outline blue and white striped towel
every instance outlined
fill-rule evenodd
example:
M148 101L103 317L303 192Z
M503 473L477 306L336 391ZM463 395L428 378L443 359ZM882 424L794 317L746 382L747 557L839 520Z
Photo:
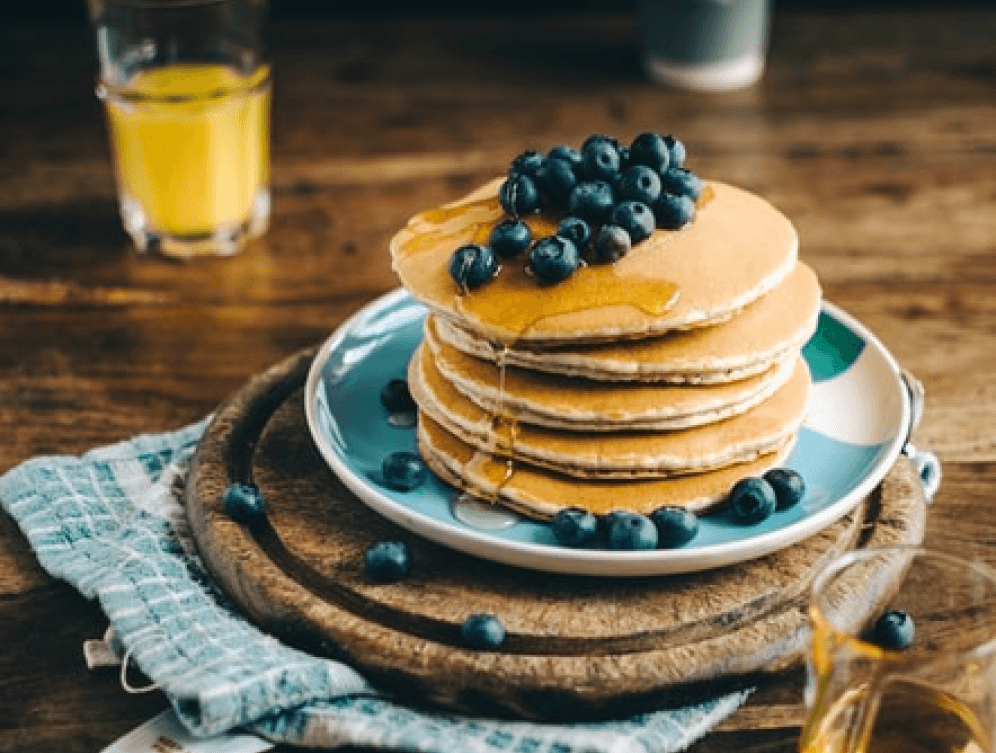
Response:
M128 657L167 695L178 718L193 735L204 738L240 727L272 740L310 747L355 745L434 753L663 753L684 748L743 703L746 693L734 693L703 704L651 713L621 721L568 725L546 725L413 710L396 701L346 665L300 652L259 631L236 612L211 582L196 553L182 505L182 487L188 461L207 422L197 423L174 433L141 437L91 451L81 457L57 456L31 459L0 477L0 502L25 533L42 566L53 576L68 581L87 598L97 598Z

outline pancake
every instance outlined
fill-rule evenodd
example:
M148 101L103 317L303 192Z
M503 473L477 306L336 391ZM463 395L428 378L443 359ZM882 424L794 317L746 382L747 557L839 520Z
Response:
M566 281L544 287L525 271L522 258L506 262L498 276L464 295L448 274L449 260L455 249L468 242L485 242L492 227L506 217L496 197L502 179L496 179L457 202L416 215L391 241L392 266L405 287L429 308L483 338L513 344L589 343L634 338L706 325L725 320L778 285L796 266L798 235L789 220L765 200L751 193L723 183L707 182L695 220L680 230L658 230L615 263L582 267ZM539 214L522 218L532 227L534 238L553 234L558 218Z
M439 340L470 355L495 362L501 357L506 364L551 373L597 380L625 381L664 381L673 383L712 384L745 378L768 370L776 362L786 360L807 342L817 326L821 292L816 275L806 264L799 262L783 282L723 324L635 341L583 347L563 347L540 349L497 345L440 317L433 317L433 331Z
M502 370L493 363L470 356L440 341L436 335L433 318L426 322L424 341L430 349L434 364L443 378L465 397L489 414L506 416L515 421L564 430L589 432L631 430L672 431L706 424L741 414L769 397L786 382L793 373L795 354L760 374L739 381L700 386L645 382L627 383L582 380L509 366Z
M468 444L483 452L497 452L566 474L582 478L648 478L700 472L737 463L749 462L780 447L793 436L805 418L810 379L804 359L797 357L791 378L769 398L745 413L725 420L675 432L626 431L622 432L567 432L524 423L509 425L504 416L485 411L464 396L443 378L433 362L430 349L424 343L416 350L409 365L408 382L411 393L420 411Z
M482 499L495 502L530 517L549 520L563 508L579 507L600 515L617 510L627 510L647 514L663 506L680 506L698 513L704 512L722 505L733 485L744 476L761 474L785 461L792 447L791 439L770 454L748 463L730 466L717 471L659 479L629 480L588 480L584 481L545 470L520 461L510 464L478 450L461 441L424 414L418 424L418 444L420 453L432 470L446 483Z

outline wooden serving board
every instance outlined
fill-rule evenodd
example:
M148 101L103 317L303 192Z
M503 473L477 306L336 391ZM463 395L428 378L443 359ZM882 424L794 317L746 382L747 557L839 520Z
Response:
M313 444L305 422L302 388L314 351L308 349L252 379L218 410L195 455L187 486L187 511L200 552L213 577L252 621L290 644L349 662L374 681L411 700L458 711L551 720L631 714L725 691L787 669L799 660L806 638L806 593L815 571L847 548L921 543L925 526L925 501L915 468L905 457L899 459L878 489L855 512L807 540L781 552L735 566L690 575L628 579L580 577L540 573L488 562L441 547L399 528L366 507L333 475ZM372 542L386 538L407 540L413 551L414 572L400 583L377 584L364 574L363 553ZM221 496L231 482L251 480L258 484L270 503L267 518L248 526L232 521L223 510ZM460 626L468 614L490 612L502 620L508 637L499 651L475 651L461 647Z

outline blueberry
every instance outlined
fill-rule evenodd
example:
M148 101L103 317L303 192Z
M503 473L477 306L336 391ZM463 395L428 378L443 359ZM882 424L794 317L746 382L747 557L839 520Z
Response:
M551 523L552 532L557 542L564 546L575 548L590 546L597 541L599 534L598 521L596 516L590 512L579 508L567 508L559 511L554 517Z
M416 405L410 393L407 382L403 379L396 378L388 381L381 390L380 395L380 400L383 406L391 413L408 412L412 412L416 410Z
M652 234L655 224L655 218L652 212L646 204L636 201L624 201L617 205L611 214L608 227L615 225L625 230L628 234L632 245L639 243L648 238Z
M615 203L612 188L609 184L603 181L584 181L577 184L570 194L568 205L568 213L586 221L590 226L603 224L608 218Z
M696 209L694 201L690 197L663 192L652 207L657 227L665 229L678 229L683 227L694 219Z
M504 220L496 225L489 234L488 244L497 256L505 259L516 257L527 249L532 240L532 232L528 225L518 220Z
M576 175L580 174L582 170L582 161L580 152L569 145L563 144L553 147L547 154L547 159L560 159L567 162L572 168Z
M398 540L385 540L373 543L366 549L364 559L366 571L373 580L384 583L399 581L410 574L412 566L411 550L406 542Z
M582 167L583 173L588 180L602 180L610 183L615 181L619 175L621 164L620 154L617 146L613 140L605 136L595 135L587 139L581 149Z
M697 535L699 528L699 519L694 513L684 508L668 506L657 509L650 516L658 531L658 547L667 549L680 547L692 540Z
M661 180L658 174L650 168L643 165L636 165L629 168L622 173L620 180L616 187L616 193L620 199L640 201L645 204L649 205L656 201L661 192Z
M225 512L234 520L241 523L246 523L265 515L267 508L266 499L255 484L244 482L236 482L229 485L223 492L222 501Z
M633 512L616 512L607 519L606 542L609 549L618 550L648 550L655 549L658 544L658 534L656 526L647 516Z
M803 498L805 491L805 480L801 474L788 468L774 468L766 472L763 477L772 487L776 496L776 509L781 510L788 509L796 505Z
M540 193L533 179L527 175L515 173L509 176L501 185L499 191L500 204L506 212L514 217L535 212L540 207Z
M537 241L533 246L528 255L528 267L540 282L547 284L557 283L570 277L578 267L580 262L577 248L572 241L560 236L548 236Z
M686 158L686 149L684 143L670 135L666 135L664 139L668 147L669 153L669 167L682 167Z
M513 159L509 167L509 175L515 174L524 175L533 178L544 162L543 156L534 150L529 149L523 152Z
M671 168L662 174L661 183L663 190L669 193L687 196L695 202L701 196L703 185L701 179L692 171L682 168Z
M591 237L591 230L587 222L577 217L569 216L561 221L557 228L556 235L566 238L572 241L578 250L585 248Z
M776 505L775 493L770 484L760 477L746 477L737 482L733 487L730 493L729 501L734 518L739 522L748 525L755 525L766 519L774 512Z
M535 181L543 199L554 208L565 209L571 193L577 183L577 179L571 165L567 161L557 158L548 159L536 172Z
M387 456L382 463L382 471L384 483L390 488L400 491L410 491L424 483L427 477L427 468L423 460L416 454L409 452L394 452Z
M870 638L872 642L884 649L899 651L908 648L913 642L915 635L915 624L912 618L906 611L891 609L882 614L872 627Z
M600 264L612 263L626 255L632 246L632 242L628 232L619 226L610 224L602 226L595 235L590 245L589 252L590 259L593 263Z
M642 133L633 140L630 147L630 162L635 165L643 165L659 173L667 169L670 163L670 151L668 143L664 137L656 133Z
M497 274L499 270L499 266L493 252L489 247L476 244L467 244L458 248L451 257L449 270L452 278L462 289L467 290L478 288Z
M492 614L472 614L466 618L461 627L461 636L465 646L479 650L497 649L505 640L505 630L501 621Z

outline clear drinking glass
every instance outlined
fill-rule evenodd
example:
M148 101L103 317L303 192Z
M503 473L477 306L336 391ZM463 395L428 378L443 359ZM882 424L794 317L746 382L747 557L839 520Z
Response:
M96 34L100 71L97 93L105 106L123 224L139 249L173 257L235 254L250 237L266 230L270 211L269 168L270 66L265 56L264 33L267 0L87 0Z
M993 749L996 690L996 574L986 565L915 547L858 551L844 556L816 578L811 604L812 642L808 658L807 719L799 745L802 753L990 753ZM893 624L910 630L883 629L890 610ZM902 649L902 638L912 638L908 646Z

